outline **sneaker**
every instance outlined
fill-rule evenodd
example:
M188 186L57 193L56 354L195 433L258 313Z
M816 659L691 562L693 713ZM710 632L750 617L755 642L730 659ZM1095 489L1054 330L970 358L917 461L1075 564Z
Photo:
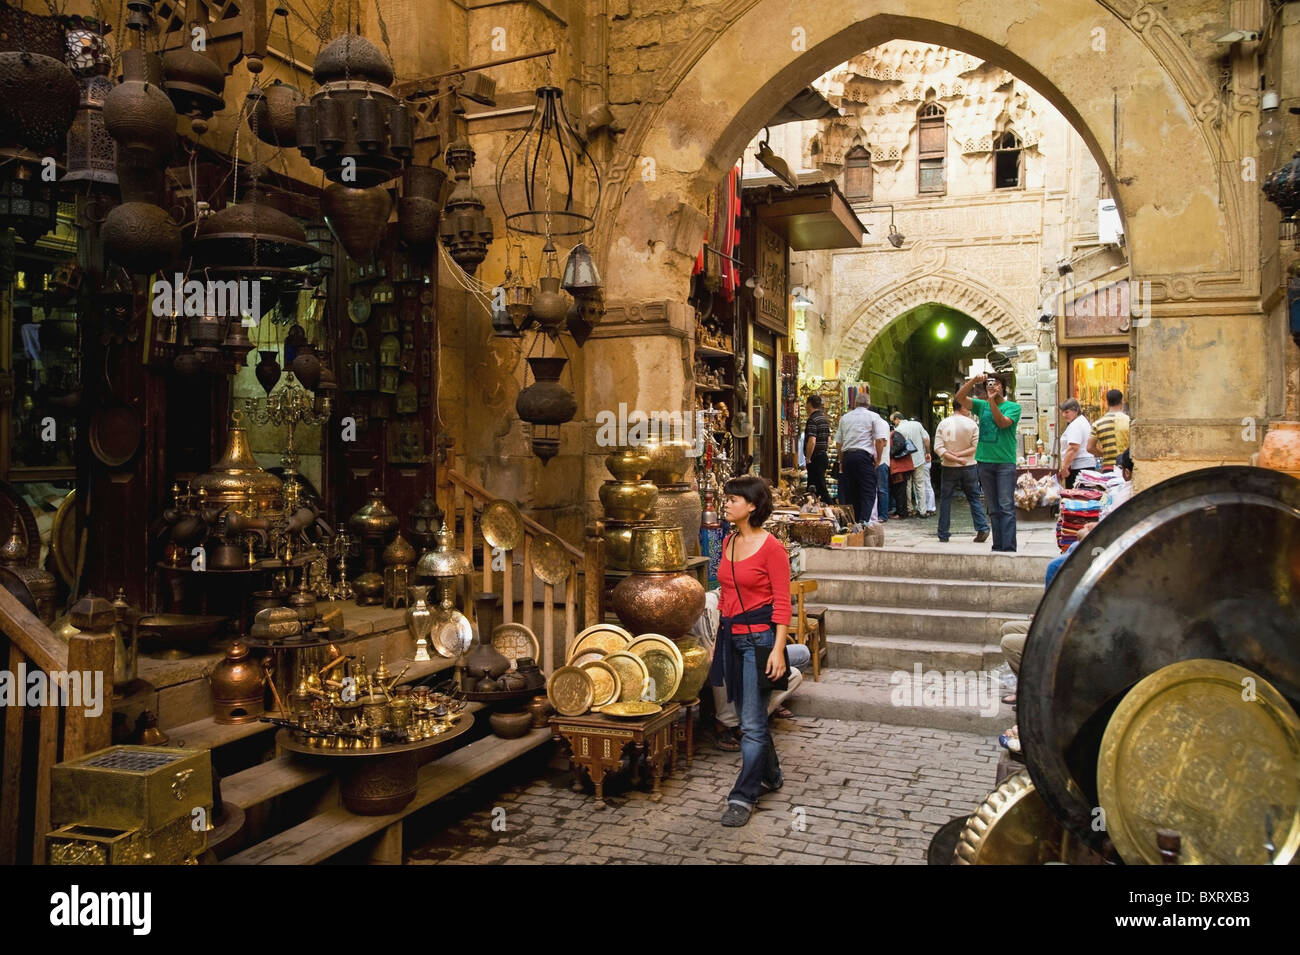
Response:
M983 543L989 539L990 533L988 530L983 530L978 532L974 539L974 543Z
M942 537L941 537L937 539L941 542L948 542L950 538Z
M737 828L746 825L749 820L752 811L747 807L736 803L731 803L721 818L722 827Z

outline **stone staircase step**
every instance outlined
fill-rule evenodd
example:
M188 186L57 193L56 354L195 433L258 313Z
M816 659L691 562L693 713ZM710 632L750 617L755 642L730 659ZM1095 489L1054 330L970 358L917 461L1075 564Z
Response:
M888 607L846 604L824 604L828 609L826 624L828 635L838 634L971 644L999 643L1001 626L1005 621L1029 619L1026 613L992 612L906 607Z
M820 572L845 574L918 578L961 579L977 581L1018 582L1042 584L1050 556L951 553L901 548L847 548L835 549L808 547L803 550L806 577L818 578Z
M830 667L851 670L911 670L918 661L926 668L967 670L992 668L1003 661L998 642L959 642L924 639L912 639L896 636L866 636L832 635L828 638L828 662Z
M1004 612L1030 614L1034 612L1044 592L1043 582L995 581L846 574L835 572L819 572L814 577L818 582L818 589L806 599L812 604L865 604L883 607L911 607L948 608L959 610Z
M914 700L911 684L905 686L897 677L891 684L891 671L875 670L848 675L854 682L839 682L843 675L831 671L824 673L822 682L804 681L787 704L797 716L844 720L872 721L886 724L976 733L995 737L1016 721L1012 707L1000 702L1003 692L996 682L986 684L983 700L991 705L982 706L976 689L974 705L966 698L971 689L968 681L960 693L956 692L956 676L951 683L952 691L945 693L941 706L932 696L928 703L924 695Z

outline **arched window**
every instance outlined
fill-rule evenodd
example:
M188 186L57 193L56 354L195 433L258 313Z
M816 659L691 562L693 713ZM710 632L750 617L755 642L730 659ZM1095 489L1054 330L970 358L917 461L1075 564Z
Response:
M946 190L946 174L947 134L945 109L935 102L926 102L918 112L918 192L922 194L944 194Z
M872 199L873 183L873 175L870 153L859 144L847 154L844 166L844 192L846 197L852 200L868 200Z
M1023 184L1023 148L1021 139L1012 131L1008 130L994 136L994 189L1020 188Z

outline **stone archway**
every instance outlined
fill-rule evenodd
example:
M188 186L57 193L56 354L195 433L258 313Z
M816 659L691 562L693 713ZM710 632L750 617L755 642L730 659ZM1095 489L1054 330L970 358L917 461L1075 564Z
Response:
M968 315L1001 341L1013 342L1034 332L1025 322L1016 318L1016 309L993 290L983 287L971 277L939 272L907 277L874 291L855 307L846 311L851 317L834 353L842 369L856 368L875 339L902 315L928 303L941 304Z
M597 336L625 337L689 335L689 318L673 311L687 297L690 269L704 230L704 199L756 131L797 91L835 64L891 39L918 40L965 51L1007 69L1034 87L1073 125L1103 170L1124 214L1133 278L1149 284L1150 319L1135 329L1134 342L1142 377L1135 451L1142 460L1164 459L1160 467L1143 469L1147 479L1210 463L1246 459L1254 449L1240 441L1240 418L1266 415L1266 398L1214 382L1223 365L1266 367L1268 359L1259 296L1259 199L1257 185L1236 174L1257 122L1257 94L1243 92L1226 101L1164 12L1139 0L1062 0L1031 4L938 0L731 0L717 4L702 27L674 49L671 65L652 75L638 111L616 149L596 237L609 279L610 325ZM638 376L635 399L650 408L677 402L690 379L671 373ZM1211 381L1193 406L1187 401L1187 380Z

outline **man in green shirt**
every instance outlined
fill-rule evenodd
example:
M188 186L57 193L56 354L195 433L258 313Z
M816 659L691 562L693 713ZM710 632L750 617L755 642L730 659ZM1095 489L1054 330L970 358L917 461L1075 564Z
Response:
M1016 430L1021 414L1020 405L1006 398L1008 376L995 372L976 375L964 383L953 398L955 402L968 400L979 425L979 437L975 459L992 529L994 552L1016 552L1016 520L1014 497L1018 443ZM979 383L985 383L988 399L968 398L970 391Z

